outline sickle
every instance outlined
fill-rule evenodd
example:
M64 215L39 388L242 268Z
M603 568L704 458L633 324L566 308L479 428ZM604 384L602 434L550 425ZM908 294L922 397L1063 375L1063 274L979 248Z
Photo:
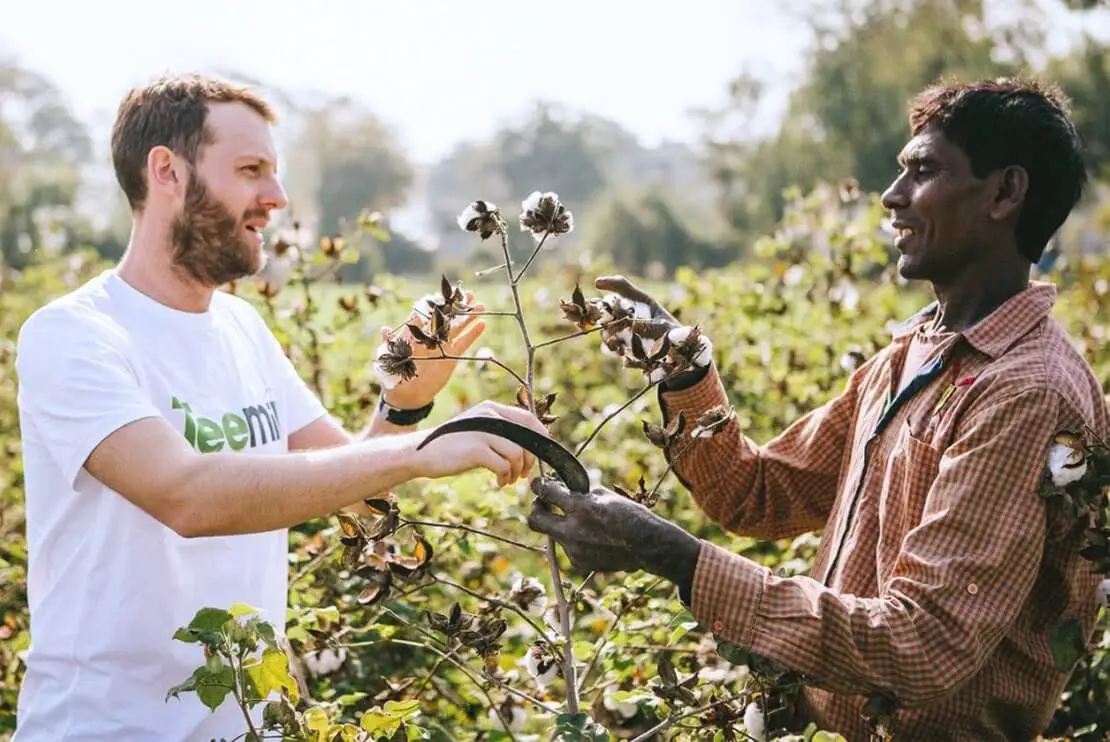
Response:
M448 434L460 432L482 432L502 437L522 447L550 466L572 492L587 493L591 488L589 476L584 466L573 453L558 442L527 427L501 418L475 416L453 420L438 426L416 447L418 451L435 439Z

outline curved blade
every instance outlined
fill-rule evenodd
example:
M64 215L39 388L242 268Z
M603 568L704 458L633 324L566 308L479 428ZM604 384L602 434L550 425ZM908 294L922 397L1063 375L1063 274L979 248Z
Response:
M586 493L591 489L589 476L585 468L572 452L556 441L540 434L528 427L500 418L477 416L453 420L443 424L432 431L418 446L418 450L437 438L448 434L460 432L482 432L502 437L524 448L550 466L571 491Z

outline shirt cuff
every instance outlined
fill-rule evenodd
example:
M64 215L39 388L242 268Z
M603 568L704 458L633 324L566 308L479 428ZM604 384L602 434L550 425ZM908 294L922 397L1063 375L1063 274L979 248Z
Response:
M691 386L678 390L666 390L659 386L658 393L660 407L664 413L665 420L672 420L680 410L684 413L688 426L692 427L696 418L712 407L728 404L728 398L720 379L715 364L709 364L707 372L701 380Z
M750 648L754 645L766 581L771 574L770 570L746 558L728 551L711 543L703 541L693 579L690 612L701 625L706 627L716 636L737 645Z

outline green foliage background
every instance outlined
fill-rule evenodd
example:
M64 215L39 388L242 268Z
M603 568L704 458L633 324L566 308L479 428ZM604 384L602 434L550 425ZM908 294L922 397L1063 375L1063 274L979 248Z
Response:
M876 197L848 198L835 187L821 185L811 193L788 192L786 216L778 229L758 242L750 262L710 271L678 270L672 283L641 282L686 323L699 323L714 341L715 359L745 429L756 442L766 441L808 410L837 394L846 380L845 354L869 356L889 340L888 326L932 299L925 288L895 280ZM494 688L488 697L463 675L424 647L423 610L448 613L455 602L474 614L483 609L476 595L505 597L516 574L535 576L550 589L549 575L540 556L461 529L420 527L435 551L431 572L441 582L366 609L355 602L363 583L340 567L337 522L332 517L303 524L291 532L289 638L298 657L336 646L347 652L341 668L315 677L298 658L293 665L303 679L302 708L317 704L333 718L356 722L365 711L403 700L418 700L420 713L411 719L409 737L507 739L489 726L490 700L500 704L506 696ZM664 646L682 677L700 672L695 692L704 700L713 687L740 690L749 670L723 661L712 638L691 622L670 585L645 575L569 576L578 597L574 636L576 655L593 666L584 683L583 708L615 737L632 738L662 720L671 707L651 691ZM258 305L302 373L349 429L360 429L369 419L378 392L370 368L380 325L398 325L414 301L437 284L382 278L371 286L292 283L268 301L248 282L232 288ZM30 312L51 298L75 287L109 265L88 251L5 272L0 287L0 530L0 734L11 730L28 634L22 480L13 360L18 329ZM602 418L644 386L640 376L599 353L596 334L538 350L537 393L556 392L554 436L570 446L583 441ZM490 475L475 473L449 480L411 483L396 490L403 518L464 525L540 547L542 541L523 524L531 498L524 483L497 491ZM1104 383L1110 380L1110 355L1104 342L1110 315L1110 263L1092 257L1085 262L1061 261L1051 277L1061 288L1055 315L1070 331ZM583 456L604 483L634 490L641 476L651 485L666 472L662 455L644 439L640 422L660 420L654 393L647 393L606 426ZM594 277L613 271L611 265L564 253L524 283L522 294L534 342L574 332L557 308L578 283L590 297ZM672 475L664 480L656 511L698 534L787 573L806 573L820 533L777 544L727 536L704 518ZM1110 728L1110 663L1106 633L1098 632L1092 652L1081 661L1048 734L1094 740L1096 730ZM491 363L462 364L426 426L487 398L512 404L517 390L514 380ZM498 662L502 670L520 672L519 688L556 704L564 698L561 678L543 692L532 686L519 663L534 637L526 623L509 614ZM513 319L489 316L489 328L478 344L519 370L525 361ZM469 273L447 277L476 292L492 311L513 307L502 273L478 279ZM549 731L552 718L529 711L526 731ZM614 710L618 701L636 703L636 714L627 718Z

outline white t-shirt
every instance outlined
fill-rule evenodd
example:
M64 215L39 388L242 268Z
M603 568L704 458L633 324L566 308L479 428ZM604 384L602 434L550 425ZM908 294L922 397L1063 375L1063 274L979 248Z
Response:
M93 478L82 467L88 455L109 433L139 418L162 415L203 454L216 451L267 454L286 453L288 436L326 412L297 374L259 314L243 299L217 291L206 313L189 313L170 309L134 289L110 270L37 311L22 327L17 348L18 398L25 472L31 646L19 700L15 739L20 742L110 740L204 741L242 734L246 724L230 697L214 715L190 692L166 701L167 690L184 680L204 661L201 646L174 641L173 634L205 606L226 608L239 600L260 608L279 631L283 629L287 595L287 530L239 536L186 539Z

